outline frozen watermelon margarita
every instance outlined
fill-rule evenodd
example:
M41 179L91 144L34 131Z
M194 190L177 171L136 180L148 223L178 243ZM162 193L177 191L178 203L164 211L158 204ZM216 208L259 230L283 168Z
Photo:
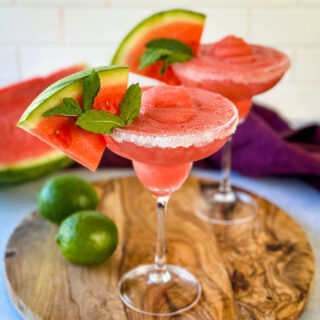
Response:
M280 51L264 46L247 44L243 39L232 36L228 36L221 40L212 44L201 45L198 55L187 62L174 64L172 66L173 71L181 83L186 86L204 89L213 92L217 92L230 99L237 107L240 120L244 119L250 110L253 96L266 91L274 86L282 77L289 67L290 63L288 57ZM217 190L211 190L211 196L200 198L196 205L196 211L199 216L210 222L220 224L233 224L245 222L252 219L256 215L257 206L253 198L245 192L236 192L232 190L230 182L231 158L231 142L229 141L225 146L222 159L223 175L221 182Z
M119 283L119 294L124 304L137 311L154 316L172 315L189 309L197 302L201 294L201 287L197 279L184 268L165 264L165 212L170 195L182 185L192 167L192 162L203 158L215 152L223 146L235 130L238 122L238 113L234 104L219 94L195 88L185 88L181 86L160 85L141 89L138 84L131 85L127 88L129 69L125 67L99 67L74 74L55 83L40 94L24 112L18 125L25 130L58 149L92 170L96 169L106 147L126 158L131 159L139 179L156 197L158 222L155 260L153 264L139 266L123 275Z
M210 44L200 44L202 32L205 25L206 16L202 13L180 9L159 12L148 17L142 21L128 33L119 46L112 60L112 64L118 64L129 65L132 72L157 79L171 85L180 85L202 89L221 94L231 100L237 107L240 120L244 119L250 110L253 96L272 88L282 77L288 68L290 63L288 57L281 52L271 48L246 43L243 39L232 36L228 36L220 41ZM231 143L227 142L223 154L223 178L217 191L212 190L211 195L206 195L207 200L202 197L196 207L198 215L212 223L227 224L241 223L250 220L255 216L257 207L255 201L246 193L237 193L232 191L229 177L231 168Z
M160 196L169 194L180 187L190 170L192 162L204 158L220 149L235 130L237 123L237 116L234 105L221 95L198 89L163 85L148 87L143 89L140 113L137 119L123 129L115 129L113 135L106 135L107 147L119 155L132 160L136 171L142 183L154 193Z
M187 62L182 64L174 64L172 67L175 74L184 86L196 87L211 91L220 93L234 102L238 109L240 119L244 118L249 111L252 103L252 97L257 94L267 91L277 83L288 69L290 64L288 57L283 53L275 49L258 45L253 45L246 43L243 39L232 36L228 36L213 44L201 44L198 56Z
M117 129L110 135L106 136L108 148L120 155L133 161L134 168L140 180L154 195L157 201L158 219L158 231L155 260L154 264L141 265L125 274L120 281L119 290L122 301L128 306L138 311L152 315L172 315L190 309L198 300L201 293L201 287L196 278L185 269L180 267L165 264L164 214L171 193L179 188L186 178L192 166L192 162L203 158L215 152L222 147L235 130L238 120L237 110L231 102L220 95L199 89L162 85L143 89L140 113L137 119L123 129ZM179 298L170 303L164 298L178 296Z

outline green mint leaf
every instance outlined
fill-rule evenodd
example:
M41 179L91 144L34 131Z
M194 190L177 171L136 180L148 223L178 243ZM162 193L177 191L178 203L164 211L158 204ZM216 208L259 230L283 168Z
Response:
M126 124L134 121L138 116L140 111L141 99L141 89L138 83L129 86L123 99L121 102L120 106L120 110L121 118Z
M159 72L160 75L162 75L165 73L167 66L171 64L176 63L186 62L190 60L190 56L186 54L182 53L174 53L169 55L163 59L163 65Z
M159 71L159 75L163 75L165 73L166 69L169 64L169 56L165 57L163 60L163 64L160 70Z
M81 115L82 111L80 106L77 101L71 98L63 98L63 103L55 107L50 109L43 113L42 117L48 117L56 115L73 116L77 116Z
M192 49L187 45L186 44L174 39L164 38L158 38L160 39L155 39L147 43L146 46L147 48L160 49L165 49L173 53L180 53L188 55L192 57L193 55Z
M183 53L174 53L172 54L166 58L169 61L166 63L171 64L179 62L186 62L190 60L190 55Z
M177 40L171 39L162 38L160 39L156 39L151 41L146 44L146 50L142 57L139 59L141 62L139 68L140 70L158 61L163 61L163 65L159 72L160 76L164 74L168 65L175 63L184 62L189 61L193 56L192 49L187 45Z
M94 102L94 99L98 93L100 89L100 80L98 75L94 68L90 75L85 78L83 82L83 105L84 111L90 110Z
M95 133L106 134L111 134L114 128L120 128L125 126L125 122L119 117L110 113L98 110L89 110L79 116L76 122L76 126L77 125L84 129Z
M62 99L64 100L63 101L65 105L74 111L75 114L76 112L78 116L79 115L82 113L82 110L78 102L75 100L71 98L66 97Z
M141 62L138 69L140 70L156 62L161 60L171 54L171 51L170 51L163 49L151 48L147 48L147 49L143 55L140 59Z

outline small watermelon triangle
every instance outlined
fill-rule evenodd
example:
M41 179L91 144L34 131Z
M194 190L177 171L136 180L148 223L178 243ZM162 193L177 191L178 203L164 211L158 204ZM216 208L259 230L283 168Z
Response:
M62 151L70 157L93 171L97 168L107 144L103 135L86 131L75 125L76 117L58 116L54 116L45 118L41 115L47 110L61 104L64 97L70 97L82 104L82 82L92 71L88 69L74 74L63 79L55 83L42 92L31 104L23 114L18 124L22 128L34 135L53 147ZM94 102L93 108L110 112L115 114L119 114L120 103L126 93L129 71L128 67L109 66L95 68L100 78L100 90Z
M200 44L200 40L204 26L205 20L205 15L200 13L181 9L169 10L157 13L147 18L138 24L124 39L119 46L112 60L111 64L116 65L126 65L130 67L130 71L138 74L157 79L171 85L178 85L180 82L173 72L171 66L168 66L164 75L159 75L159 71L162 66L162 62L158 62L141 70L138 69L140 63L139 59L143 54L146 48L145 46L149 41L160 38L168 38L177 40L186 44L193 50L194 55L197 55Z

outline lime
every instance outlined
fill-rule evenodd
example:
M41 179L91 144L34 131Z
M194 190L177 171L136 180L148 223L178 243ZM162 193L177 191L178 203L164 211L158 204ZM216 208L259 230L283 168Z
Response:
M58 243L61 251L65 258L73 263L81 265L88 265L101 263L110 257L117 247L118 241L118 233L115 223L111 219L96 211L80 211L68 217L61 223L59 231L56 237Z
M73 213L83 210L95 209L98 204L98 197L94 188L87 182L77 177L70 175L61 175L48 180L41 189L38 195L38 208L41 214L47 219L53 222L58 223Z

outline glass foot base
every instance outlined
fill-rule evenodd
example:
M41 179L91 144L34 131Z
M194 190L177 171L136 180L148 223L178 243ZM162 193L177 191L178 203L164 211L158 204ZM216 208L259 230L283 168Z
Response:
M119 294L122 301L126 306L138 312L150 315L159 316L169 316L183 312L193 307L197 302L201 295L201 286L197 279L185 269L177 266L170 265L166 265L166 269L162 271L157 271L153 263L148 265L141 265L124 274L119 283Z
M258 210L258 206L256 202L248 193L240 191L233 191L229 193L225 194L218 192L215 188L209 197L208 190L206 196L205 196L197 200L196 205L196 213L198 217L209 222L214 224L225 225L232 225L244 223L249 221L253 219L256 215Z

